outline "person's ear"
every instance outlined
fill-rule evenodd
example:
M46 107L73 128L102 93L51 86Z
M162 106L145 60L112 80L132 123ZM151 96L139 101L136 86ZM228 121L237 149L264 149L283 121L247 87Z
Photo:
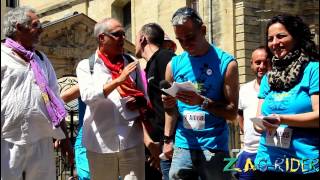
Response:
M104 40L104 36L106 36L104 34L100 34L99 36L98 34L98 38L99 42L103 40Z
M16 27L17 31L23 31L24 27L19 23L16 23Z
M203 24L202 24L200 29L201 33L201 34L205 36L206 34L206 26Z
M144 46L147 44L147 40L145 36L141 36L139 42L140 40L140 44Z

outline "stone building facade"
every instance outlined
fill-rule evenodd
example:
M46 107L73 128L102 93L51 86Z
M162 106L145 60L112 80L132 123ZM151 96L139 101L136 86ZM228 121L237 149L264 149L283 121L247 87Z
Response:
M91 36L93 28L95 22L107 17L114 17L120 20L124 25L126 31L127 39L125 47L127 51L134 52L135 35L144 23L155 22L160 24L168 35L176 42L178 47L177 53L182 52L182 48L176 40L170 21L173 14L178 8L185 6L189 6L197 10L203 19L207 29L207 38L210 43L213 43L236 57L239 65L240 83L248 82L254 78L251 72L250 65L251 52L256 47L260 45L264 45L265 39L265 27L267 22L271 17L280 13L289 13L301 16L309 25L315 35L315 41L319 48L319 0L48 0L44 1L34 0L16 0L20 6L25 5L31 6L37 10L41 19L44 24L44 30L39 48L45 52L53 62L54 67L59 78L64 75L75 74L75 68L79 60L87 57L93 52L96 47L95 39ZM235 144L240 144L237 138L230 139ZM3 8L4 0L1 0L1 8Z
M284 13L288 13L298 15L303 18L305 22L309 24L312 31L315 35L314 39L319 48L319 0L309 0L305 1L301 0L248 0L245 1L241 0L236 0L234 4L234 8L235 14L234 18L235 22L235 55L239 63L239 67L240 79L241 83L246 82L254 78L251 73L250 66L250 57L252 50L256 47L260 45L264 45L265 41L265 30L267 22L270 18L278 14Z
M176 40L170 21L172 15L178 7L188 6L192 7L198 11L207 27L207 39L218 46L236 57L239 64L240 82L244 83L254 78L250 69L250 58L252 49L264 43L266 21L271 17L280 13L291 13L299 15L309 24L315 35L315 40L319 45L319 0L242 0L48 0L44 1L32 0L17 0L19 5L30 5L38 11L43 23L60 20L77 12L87 16L94 21L98 21L106 17L114 17L119 19L125 26L128 42L135 42L135 35L144 23L155 22L161 25L169 36L176 41L178 48L177 53L181 52L182 50L179 44ZM66 65L73 62L63 63Z

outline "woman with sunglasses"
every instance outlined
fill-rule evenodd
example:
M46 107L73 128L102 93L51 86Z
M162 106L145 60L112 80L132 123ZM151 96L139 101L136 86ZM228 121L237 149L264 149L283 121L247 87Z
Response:
M272 70L262 79L259 96L258 114L265 117L263 122L264 128L256 127L257 130L264 131L261 138L260 143L255 161L255 168L257 168L257 179L271 179L275 177L283 179L288 179L292 177L308 177L313 178L319 176L319 138L318 134L319 128L319 55L317 52L315 44L312 40L313 37L308 26L304 23L300 17L289 15L279 15L274 17L268 22L266 30L268 53L271 58Z

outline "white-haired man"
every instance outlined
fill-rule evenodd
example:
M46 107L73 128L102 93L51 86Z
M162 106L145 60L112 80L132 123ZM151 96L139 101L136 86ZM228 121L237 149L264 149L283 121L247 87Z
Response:
M125 34L123 26L118 20L111 18L106 18L97 23L94 28L94 35L98 42L98 47L93 56L80 62L76 70L79 84L81 98L87 106L84 117L83 132L83 143L87 150L87 156L92 180L110 179L111 180L118 179L119 175L123 178L132 171L137 176L139 180L144 180L144 155L143 132L139 117L141 117L141 108L146 105L146 100L143 93L142 88L138 89L138 85L141 85L140 72L137 71L137 61L132 62L130 56L124 54L124 47Z
M56 168L53 147L52 138L59 139L66 138L62 128L66 132L64 118L66 114L62 101L59 96L59 90L55 72L48 58L42 53L35 50L34 46L39 41L39 37L42 31L41 24L38 17L34 9L27 7L19 7L9 11L5 16L4 27L5 41L1 45L1 149L1 179L10 180L26 179L27 180L56 180ZM71 164L73 159L73 153L70 145L68 151ZM68 139L61 142L65 145L69 143Z

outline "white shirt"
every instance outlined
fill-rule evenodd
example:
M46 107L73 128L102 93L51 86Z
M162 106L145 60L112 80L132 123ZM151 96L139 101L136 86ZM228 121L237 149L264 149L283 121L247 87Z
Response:
M1 138L12 143L21 145L35 142L46 137L53 137L57 139L62 139L66 137L60 128L54 128L49 118L41 93L40 89L36 83L33 72L29 63L27 63L9 48L1 44ZM59 88L57 82L56 75L52 66L47 57L43 53L43 61L37 56L36 62L37 61L49 83L50 88L54 91L58 98L59 96Z
M120 112L131 113L124 105L121 105L121 97L116 88L106 97L104 96L103 89L104 84L112 81L112 76L110 71L106 67L103 62L96 53L93 74L90 73L89 68L89 60L85 59L80 62L77 67L77 76L82 100L88 105L84 116L83 133L83 145L90 151L101 153L112 153L121 151L143 143L143 133L141 123L135 120L139 114L136 112L132 112L137 114L126 119ZM133 71L130 75L134 81L140 73ZM125 59L125 65L128 63ZM141 84L139 81L137 85Z
M256 82L256 80L254 80L244 84L240 87L239 98L239 109L243 110L243 116L244 120L243 124L244 136L244 146L243 150L252 153L256 153L258 148L261 134L255 131L252 121L248 118L256 117L256 115L258 104L258 94L259 92L255 90L254 86Z

